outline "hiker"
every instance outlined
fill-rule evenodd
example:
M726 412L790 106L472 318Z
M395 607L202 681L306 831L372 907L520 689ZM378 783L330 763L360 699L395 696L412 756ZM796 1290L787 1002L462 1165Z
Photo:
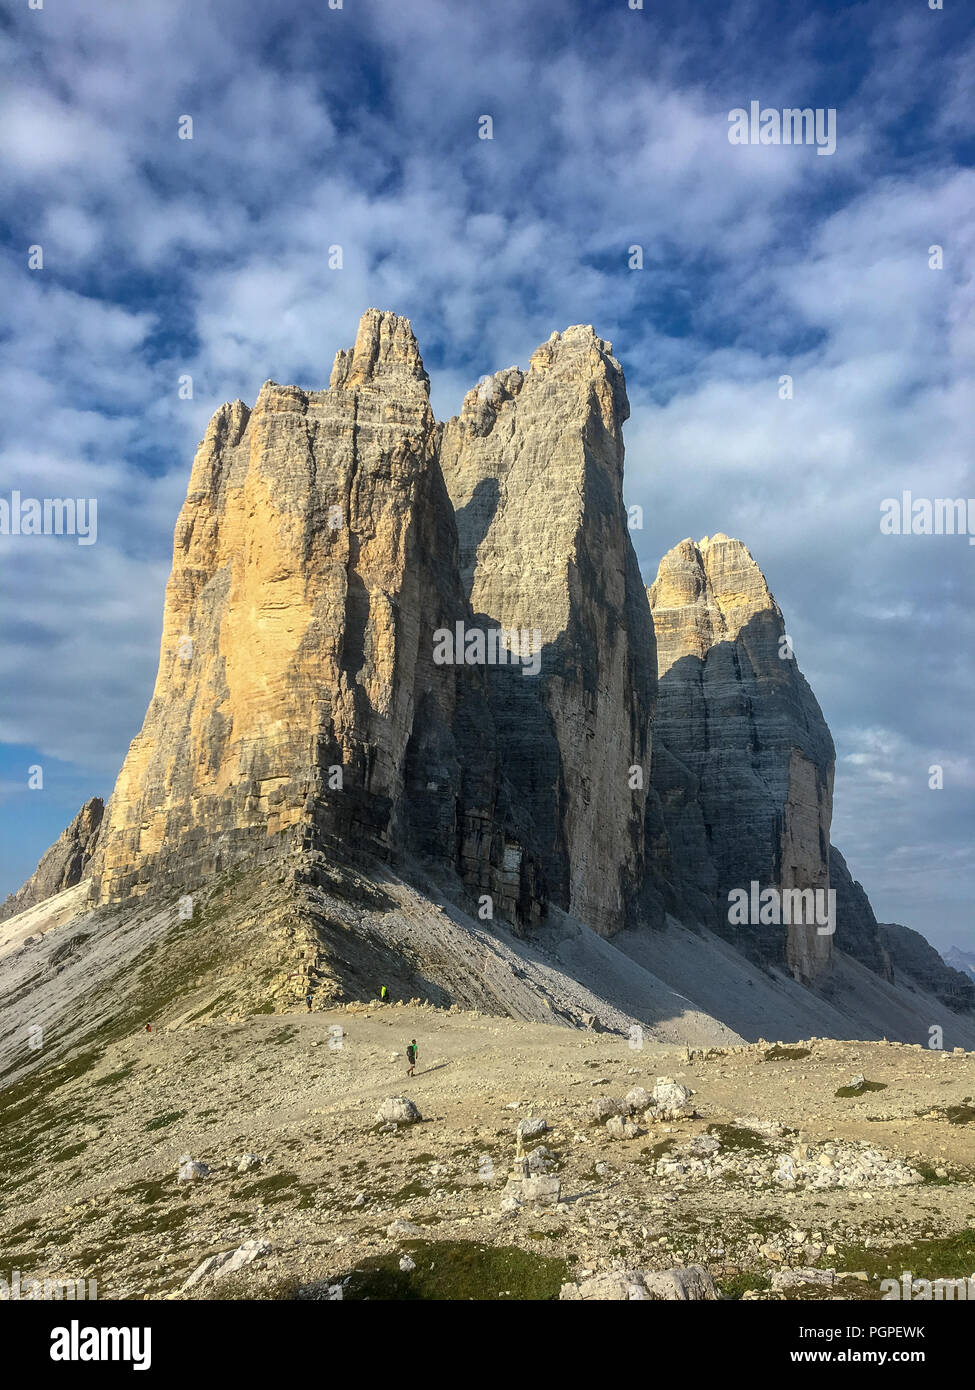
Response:
M381 986L380 997L381 1001L385 1002L387 995L387 987L384 985Z
M151 1034L152 1029L152 1025L151 1024L147 1024L145 1030L147 1034Z
M310 991L306 996L307 1011L310 1012L312 1011L312 1004L313 996Z
M414 1075L414 1070L416 1063L418 1050L415 1038L411 1042L406 1051L407 1059L409 1064L408 1069L408 1075Z

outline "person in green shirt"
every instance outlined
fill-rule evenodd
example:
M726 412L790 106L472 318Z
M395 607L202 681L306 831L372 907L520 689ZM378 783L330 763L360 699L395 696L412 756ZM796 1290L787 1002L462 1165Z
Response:
M416 1063L418 1050L415 1038L411 1042L406 1051L408 1063L408 1075L414 1075L414 1070Z

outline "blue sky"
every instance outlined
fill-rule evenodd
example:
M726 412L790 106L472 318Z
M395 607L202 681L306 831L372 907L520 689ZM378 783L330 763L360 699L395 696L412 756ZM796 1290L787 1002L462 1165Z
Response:
M341 10L300 4L47 1L39 12L22 3L0 20L3 246L0 258L3 495L97 497L98 543L84 548L67 537L0 537L0 893L16 887L88 794L107 794L152 692L173 529L195 448L215 407L238 395L251 403L265 378L319 388L368 305L411 317L444 419L483 373L526 360L551 331L582 321L613 342L629 382L626 501L643 505L646 525L633 536L647 583L673 543L721 531L743 538L765 571L838 746L834 836L882 917L921 927L937 945L974 946L974 550L963 537L881 536L880 501L908 487L916 496L972 496L971 409L975 371L974 21L957 0L835 4L570 3L345 0ZM754 100L766 107L835 107L837 149L729 144L728 111ZM27 791L28 767L44 767L44 790ZM26 268L30 245L43 246L44 270ZM944 246L944 270L928 268L931 244ZM944 789L929 790L928 768L943 765ZM492 115L494 140L476 138L482 114ZM176 138L180 116L193 117L193 140ZM778 398L783 373L794 377L794 399ZM627 267L632 244L643 247L644 269ZM193 400L177 395L183 373L193 375ZM327 267L332 244L343 246L343 269Z

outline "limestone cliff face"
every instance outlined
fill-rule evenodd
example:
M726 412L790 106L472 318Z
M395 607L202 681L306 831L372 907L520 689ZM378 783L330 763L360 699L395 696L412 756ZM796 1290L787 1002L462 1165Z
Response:
M527 372L513 367L485 380L466 396L461 413L444 427L439 459L457 518L462 578L479 624L538 631L542 645L541 670L536 678L502 666L488 670L489 688L507 777L531 813L551 896L602 934L621 928L641 877L654 689L653 631L622 502L623 424L629 413L621 367L590 327L576 326L554 335L532 355Z
M530 868L505 836L490 717L475 673L434 664L433 631L469 613L458 578L456 527L436 459L437 429L429 403L429 384L408 320L370 309L363 317L353 349L337 354L328 390L310 392L266 382L252 411L238 401L216 412L198 452L176 531L156 686L142 730L132 743L109 806L94 871L101 900L111 900L161 879L187 883L284 837L305 846L334 840L349 848L430 850L463 868L472 884L494 889L511 910L530 888Z
M87 801L57 840L42 857L35 872L17 892L9 895L0 906L0 921L15 915L80 882L86 875L97 844L102 822L104 806L102 800L96 797Z
M659 795L670 843L671 868L685 899L699 912L703 902L712 902L715 926L728 933L728 893L756 881L764 888L825 890L829 885L829 844L834 756L833 744L819 706L783 640L785 631L782 615L757 564L742 543L719 534L698 543L685 539L664 557L649 595L657 641L659 686L655 732L654 787ZM776 927L754 924L731 931L741 948L760 959L785 963L799 979L815 980L829 958L831 937L807 926Z

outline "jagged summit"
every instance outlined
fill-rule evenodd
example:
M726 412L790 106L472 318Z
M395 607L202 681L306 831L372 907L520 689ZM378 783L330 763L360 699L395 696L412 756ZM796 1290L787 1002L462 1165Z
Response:
M571 428L585 427L591 410L604 429L615 434L630 415L622 366L612 355L612 344L596 336L591 325L574 325L561 332L555 332L531 354L527 371L513 365L485 377L465 396L460 414L449 421L445 428L457 435L487 436L494 428L502 408L518 396L527 382L531 386L536 400L558 405L566 414L563 423ZM622 448L614 463L622 477Z
M662 676L678 659L691 653L702 658L716 641L734 641L759 612L773 614L784 632L781 612L770 592L763 573L744 543L720 533L696 542L686 537L662 557L655 580L648 592L657 637L659 670Z
M644 816L649 773L655 673L653 632L622 500L623 425L629 411L622 368L590 326L576 326L555 334L532 354L527 372L511 367L467 394L460 414L444 425L439 461L457 517L461 578L475 613L502 626L537 629L544 649L540 679L527 685L503 672L489 673L489 688L509 779L535 811L540 850L555 900L605 934L622 927L645 875Z
M753 556L741 541L719 534L696 543L686 538L664 556L648 594L657 639L660 680L655 733L662 750L653 770L684 895L691 901L699 894L712 902L716 928L727 931L728 894L755 881L784 888L826 889L829 884L829 843L835 751L822 712L797 665L781 613ZM784 962L803 979L817 979L829 961L832 937L807 928L762 930L758 924L733 935L740 946L766 962Z
M371 308L364 313L360 321L354 346L348 350L339 350L335 358L330 381L330 389L356 390L375 383L396 381L405 389L415 382L429 397L429 378L424 368L418 345L410 321L391 312Z

